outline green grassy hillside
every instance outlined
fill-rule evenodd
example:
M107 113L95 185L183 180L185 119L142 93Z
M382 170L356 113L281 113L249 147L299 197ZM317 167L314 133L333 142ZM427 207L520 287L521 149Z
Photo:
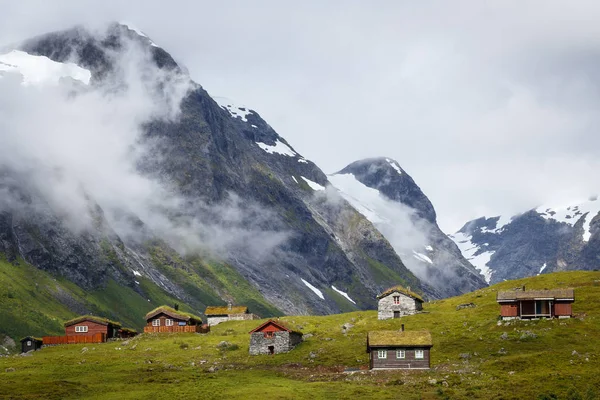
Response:
M600 359L600 272L564 272L507 282L461 296L425 304L424 313L396 320L378 321L374 311L324 316L293 316L282 318L289 325L304 332L306 340L290 353L272 356L248 356L249 331L262 321L227 322L217 326L207 335L185 334L142 335L128 341L120 341L97 345L73 345L45 348L28 356L0 357L0 398L107 398L123 399L188 397L210 399L228 397L232 398L323 399L336 398L407 399L596 399L600 396L598 366ZM432 367L431 371L388 371L343 373L343 369L366 367L368 360L364 345L368 330L398 329L402 322L408 330L429 329L433 334ZM518 321L507 323L498 321L499 308L495 301L496 291L524 285L530 288L575 287L575 318L563 320ZM457 305L473 302L477 307L457 310ZM345 334L341 328L346 322L354 325Z

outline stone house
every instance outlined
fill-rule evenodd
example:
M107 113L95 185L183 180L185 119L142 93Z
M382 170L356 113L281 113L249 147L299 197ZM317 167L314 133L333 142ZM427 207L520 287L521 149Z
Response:
M251 334L249 351L250 355L285 353L293 349L297 345L302 342L302 332L294 331L286 327L279 321L269 320L248 333Z
M247 306L233 306L231 303L226 306L208 306L205 311L205 314L207 318L207 323L209 326L213 326L223 322L237 320L249 320L260 319L260 317L250 312Z
M407 288L400 286L395 286L386 290L377 296L378 302L378 319L383 320L393 318L399 318L406 315L412 315L422 310L423 300L421 296Z
M369 332L367 336L367 352L369 355L369 363L370 369L430 369L430 350L433 345L431 334L427 331L404 331L403 326L401 331L377 331Z

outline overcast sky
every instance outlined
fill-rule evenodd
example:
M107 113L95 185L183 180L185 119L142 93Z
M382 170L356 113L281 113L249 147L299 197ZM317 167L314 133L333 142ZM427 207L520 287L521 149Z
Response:
M31 36L80 24L99 26L113 20L127 20L150 36L157 44L170 52L211 95L227 97L254 109L299 152L316 163L329 174L360 158L383 156L394 158L416 181L435 205L442 230L454 232L467 220L484 215L513 214L543 203L558 205L584 199L600 191L600 111L600 4L596 1L360 1L229 1L225 2L181 1L0 1L0 43L8 44Z

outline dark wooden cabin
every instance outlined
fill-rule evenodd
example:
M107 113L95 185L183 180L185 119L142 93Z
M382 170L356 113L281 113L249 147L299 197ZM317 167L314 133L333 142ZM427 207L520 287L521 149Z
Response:
M524 286L523 288L510 291L499 291L497 294L497 301L500 305L500 311L502 319L506 320L515 319L549 318L570 318L572 315L572 305L575 300L573 289L533 290L526 290Z
M367 352L369 355L369 363L370 369L430 369L430 352L433 345L431 334L427 331L401 331L377 331L369 332L367 336Z
M32 351L40 350L43 344L43 340L41 338L37 338L32 336L28 336L20 340L21 344L21 351L22 353L26 353Z
M131 328L121 328L119 331L119 337L125 339L134 337L138 335L138 332L135 330Z
M292 330L288 328L279 321L269 320L249 332L251 336L250 341L249 352L251 355L284 353L289 351L302 342L302 338L303 334L301 332Z
M65 322L65 336L93 336L97 334L102 334L107 339L119 337L119 332L121 328L121 324L118 322L112 321L106 318L86 315L76 318L69 321Z
M147 325L143 328L145 333L172 332L185 332L206 333L211 329L207 325L203 325L201 318L192 314L176 310L173 308L166 306L161 306L149 312L146 316Z

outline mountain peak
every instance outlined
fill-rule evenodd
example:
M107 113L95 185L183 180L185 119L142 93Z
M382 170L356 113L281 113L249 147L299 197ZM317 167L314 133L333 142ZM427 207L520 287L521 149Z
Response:
M397 161L388 157L377 157L364 159L353 162L334 175L351 174L355 176L357 180L369 187L377 189L385 196L391 200L400 202L416 210L418 216L431 222L436 222L436 214L432 204L412 178L402 169Z

